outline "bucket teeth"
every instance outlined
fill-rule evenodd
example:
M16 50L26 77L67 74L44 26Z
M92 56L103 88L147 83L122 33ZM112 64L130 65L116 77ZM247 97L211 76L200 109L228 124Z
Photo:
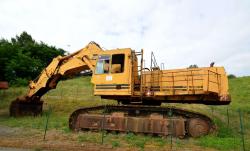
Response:
M25 116L36 116L41 114L42 112L43 105L43 101L42 101L39 99L36 100L27 98L28 97L20 97L15 100L11 102L10 109L9 107L10 116L16 117Z

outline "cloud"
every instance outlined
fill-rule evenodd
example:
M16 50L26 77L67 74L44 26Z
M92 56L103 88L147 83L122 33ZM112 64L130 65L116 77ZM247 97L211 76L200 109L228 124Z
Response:
M25 30L29 33L36 39L63 48L72 52L84 47L90 41L96 41L102 46L107 49L129 47L138 51L144 47L146 60L149 60L150 55L150 51L154 51L159 64L164 61L166 68L177 68L186 67L193 63L199 66L207 66L213 61L218 65L225 66L228 72L238 75L250 75L249 65L250 41L250 1L240 1L227 0L217 1L194 1L180 0L173 1L167 0L124 0L120 1L114 0L108 0L104 1L100 0L78 0L70 1L56 0L52 1L48 0L40 1L26 0L22 1L14 0L4 0L0 2L0 37L9 38Z

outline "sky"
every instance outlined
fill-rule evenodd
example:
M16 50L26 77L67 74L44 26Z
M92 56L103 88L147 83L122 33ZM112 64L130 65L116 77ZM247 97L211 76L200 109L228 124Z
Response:
M90 41L94 41L101 45L104 49L129 48L138 51L144 48L146 64L149 64L151 50L155 54L158 64L164 63L166 69L185 68L192 64L196 64L200 67L209 66L211 62L215 62L215 66L224 66L228 74L234 74L238 76L245 76L250 75L250 0L144 0L46 0L0 0L0 38L8 39L26 31L37 41L42 41L46 43L71 52L77 51L87 45Z

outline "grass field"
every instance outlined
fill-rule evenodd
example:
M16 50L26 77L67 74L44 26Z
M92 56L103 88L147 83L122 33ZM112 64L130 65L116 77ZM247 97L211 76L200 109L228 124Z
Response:
M26 93L27 88L23 87L12 87L7 90L1 90L0 95L0 126L4 127L17 128L23 131L28 131L20 138L18 133L15 138L20 139L21 145L26 140L34 141L33 140L30 135L34 135L34 138L40 140L40 145L27 146L25 147L36 149L49 149L42 144L43 132L45 126L46 114L50 107L52 110L48 125L48 139L51 141L60 140L66 144L78 146L84 144L91 144L95 147L100 148L103 146L117 150L166 150L170 149L171 137L165 138L147 136L135 135L131 133L127 134L120 134L104 133L104 145L101 145L102 132L89 132L73 133L68 128L68 116L76 109L83 106L91 106L103 104L111 104L116 102L109 100L101 100L99 97L93 96L92 90L92 86L90 82L90 77L81 77L79 78L62 81L58 84L57 89L52 90L43 97L44 103L44 115L37 117L27 117L17 118L9 117L8 112L9 103L17 97ZM184 150L185 147L188 150L242 150L242 136L240 132L239 108L242 111L243 121L245 148L250 148L250 123L249 119L250 115L250 77L242 77L240 78L230 79L230 92L232 96L232 103L228 106L216 106L194 105L170 104L176 106L201 112L211 117L219 128L216 133L203 137L195 139L191 138L182 140L173 138L173 148L177 150ZM7 141L5 142L0 140L0 145L11 146ZM68 143L70 139L73 143ZM7 136L0 136L1 137L9 137Z

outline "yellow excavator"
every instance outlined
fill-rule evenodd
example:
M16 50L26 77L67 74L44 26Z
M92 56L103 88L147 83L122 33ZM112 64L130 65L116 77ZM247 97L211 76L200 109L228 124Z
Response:
M76 110L69 116L69 127L73 130L98 130L103 129L108 131L129 132L151 134L164 136L171 135L182 138L187 136L196 137L208 134L214 130L215 126L211 119L207 116L202 114L172 107L165 107L160 105L163 103L184 103L214 105L225 105L229 104L231 100L228 90L228 81L226 73L223 67L213 67L191 68L168 70L163 70L158 65L152 52L151 57L150 68L144 68L143 50L137 52L129 48L109 50L103 50L96 42L90 42L86 47L74 53L64 57L60 56L54 58L50 64L43 70L38 78L30 82L28 94L13 101L10 106L10 116L38 115L42 113L43 102L40 98L51 89L55 89L58 83L62 77L75 74L85 70L92 70L92 77L91 81L94 85L94 95L107 99L117 100L118 105L103 105L91 107L84 107Z

